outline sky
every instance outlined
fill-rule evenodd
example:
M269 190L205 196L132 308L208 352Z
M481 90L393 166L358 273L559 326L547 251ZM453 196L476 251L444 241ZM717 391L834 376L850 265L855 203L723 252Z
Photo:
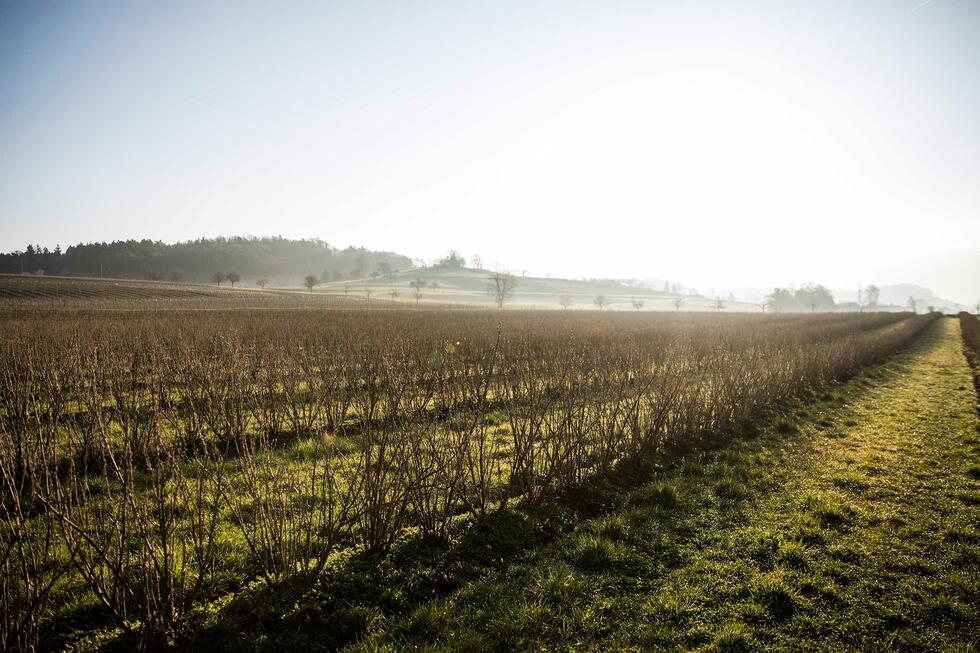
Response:
M174 241L221 235L278 235L389 250L429 260L451 249L482 258L484 266L572 277L666 278L697 287L771 286L816 281L835 287L904 282L930 284L939 294L967 304L980 300L980 4L977 0L605 2L60 2L0 0L0 250L129 238Z

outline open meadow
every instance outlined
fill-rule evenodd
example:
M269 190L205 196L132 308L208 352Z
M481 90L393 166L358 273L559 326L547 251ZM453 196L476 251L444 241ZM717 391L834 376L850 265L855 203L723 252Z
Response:
M903 350L940 354L958 379L949 440L976 448L974 397L954 320L894 313L790 315L463 310L400 310L301 303L280 310L241 299L158 307L156 298L107 301L6 303L0 321L0 479L3 489L0 529L0 646L9 649L338 649L347 646L494 648L632 648L700 646L721 636L752 637L728 590L705 594L708 576L686 576L690 547L712 546L729 556L758 545L736 539L774 537L764 580L791 594L792 612L810 590L792 587L796 567L833 539L821 535L877 511L872 497L860 511L839 494L878 482L862 467L832 469L833 494L791 488L782 478L808 465L784 447L808 448L815 436L839 447L859 436L880 447L901 430L896 423L872 428L864 416L833 415L801 431L800 423L851 392L839 383L850 378L903 380L899 373L862 373ZM976 470L956 476L965 520L948 542L967 563L962 583L977 579ZM771 536L732 517L730 509L755 520L803 501L812 516ZM658 601L676 601L677 620L633 628ZM930 397L895 396L890 401L935 410ZM479 607L498 594L510 611L494 613ZM752 608L767 624L766 600L756 598ZM704 610L725 622L695 618ZM964 315L965 333L976 321Z

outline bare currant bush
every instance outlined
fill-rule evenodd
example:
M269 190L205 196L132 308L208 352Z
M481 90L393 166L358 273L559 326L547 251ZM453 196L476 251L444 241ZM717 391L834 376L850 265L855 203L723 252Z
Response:
M99 606L101 620L146 646L172 641L194 609L256 579L268 585L303 578L313 583L341 548L359 548L383 554L409 533L446 540L463 513L478 520L517 501L543 502L621 464L639 463L658 450L745 424L770 405L852 372L901 348L936 316L895 314L787 316L625 313L354 310L83 311L75 308L0 315L0 609L0 648L35 648L59 609L82 592Z

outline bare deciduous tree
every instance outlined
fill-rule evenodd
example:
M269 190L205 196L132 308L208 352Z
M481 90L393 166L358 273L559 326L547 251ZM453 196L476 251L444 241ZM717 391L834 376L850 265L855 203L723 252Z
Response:
M875 285L873 284L868 286L866 290L865 289L866 302L869 307L877 306L879 299L880 293L880 289Z
M226 278L224 273L219 271L214 273L211 280L219 286Z
M559 303L566 311L573 303L571 295L567 294L562 294L559 299Z
M423 290L429 285L423 278L417 278L408 284L413 290L413 295L417 304L419 303L423 295Z
M517 279L513 274L506 272L499 271L488 277L487 292L491 295L498 308L502 308L505 302L510 299L513 295L517 285Z
M604 310L610 303L609 299L603 295L599 293L592 302L598 307L600 311Z

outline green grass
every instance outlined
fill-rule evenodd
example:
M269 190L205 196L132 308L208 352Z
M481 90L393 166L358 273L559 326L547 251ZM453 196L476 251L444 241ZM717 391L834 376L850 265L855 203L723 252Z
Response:
M403 615L391 614L366 626L354 650L788 650L976 650L980 623L980 470L978 466L976 397L961 351L955 322L946 319L932 326L910 350L825 392L822 399L778 416L753 437L713 451L693 452L663 467L637 488L596 488L590 500L611 506L604 514L588 518L569 507L549 515L527 517L509 536L538 534L455 589L422 602Z

